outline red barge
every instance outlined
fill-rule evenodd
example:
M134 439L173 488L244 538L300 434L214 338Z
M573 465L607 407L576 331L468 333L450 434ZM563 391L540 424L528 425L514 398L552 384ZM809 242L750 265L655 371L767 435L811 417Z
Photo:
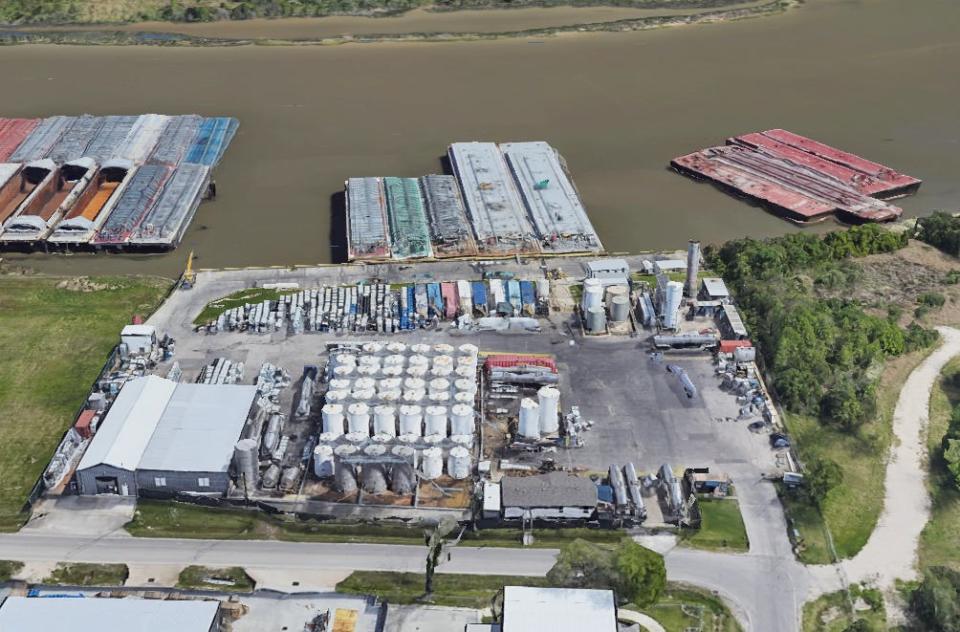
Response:
M790 220L800 223L821 221L833 215L846 222L889 221L898 218L903 210L884 201L914 193L920 186L921 180L897 172L887 167L784 130L775 129L729 138L725 146L713 147L676 158L670 164L679 173L699 179L705 179L735 194L759 203Z

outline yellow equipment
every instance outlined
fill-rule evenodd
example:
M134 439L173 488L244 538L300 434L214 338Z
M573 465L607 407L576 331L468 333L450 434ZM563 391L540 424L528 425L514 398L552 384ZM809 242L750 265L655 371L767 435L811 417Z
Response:
M187 264L184 273L183 273L180 285L181 289L191 289L195 283L196 275L192 266L195 252L191 251L188 257Z

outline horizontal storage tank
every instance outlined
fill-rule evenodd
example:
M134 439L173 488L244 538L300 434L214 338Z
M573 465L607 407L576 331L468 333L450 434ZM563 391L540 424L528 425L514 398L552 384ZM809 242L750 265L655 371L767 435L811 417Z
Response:
M629 319L629 299L625 296L616 296L612 299L611 308L610 306L611 320L614 322L623 322Z
M359 402L350 405L347 411L348 433L362 433L369 436L370 420L369 408L365 403Z
M379 435L383 434L393 436L397 435L396 412L394 406L381 405L374 408L374 425L373 430L375 435Z
M317 478L328 478L334 476L334 452L332 447L328 445L317 445L314 449L313 453L314 465L314 473Z
M324 405L321 411L323 433L330 433L338 437L344 433L344 421L343 406L339 404L333 404L329 403Z
M420 466L422 478L429 480L435 479L442 475L443 465L443 453L441 449L437 447L426 448L422 453Z
M469 478L471 469L471 457L469 451L460 445L450 450L447 461L447 470L449 475L454 479L461 480Z
M463 404L458 404L451 407L450 424L451 428L450 431L451 435L469 435L473 433L475 428L474 419L474 411L470 406Z
M447 408L443 406L427 406L425 413L425 435L439 435L445 437L447 434Z
M559 404L560 392L555 388L549 386L545 386L538 389L539 421L539 428L541 433L546 434L552 434L557 432L559 428Z
M524 398L520 405L518 431L520 436L526 438L538 439L540 437L539 420L539 406L537 402L529 398Z
M399 431L400 435L411 435L422 436L422 428L423 412L421 407L417 405L405 405L400 407L399 416Z

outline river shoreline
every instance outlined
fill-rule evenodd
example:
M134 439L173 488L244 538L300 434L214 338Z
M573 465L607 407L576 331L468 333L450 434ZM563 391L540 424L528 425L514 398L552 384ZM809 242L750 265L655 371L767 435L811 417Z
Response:
M208 47L261 45L266 46L326 46L353 43L445 42L486 40L512 38L552 37L570 33L628 32L689 25L727 22L778 14L802 4L803 0L770 0L761 4L736 8L725 8L689 14L673 14L590 22L502 31L465 31L344 34L329 37L305 38L262 37L248 38L210 37L177 32L87 29L79 26L62 29L0 27L0 46L39 44L75 45ZM501 11L501 9L486 8L479 11ZM502 9L502 11L518 11L523 9Z

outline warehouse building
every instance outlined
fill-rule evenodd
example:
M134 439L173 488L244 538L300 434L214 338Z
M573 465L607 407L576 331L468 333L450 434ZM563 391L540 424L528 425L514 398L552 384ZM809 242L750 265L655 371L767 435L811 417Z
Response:
M508 520L586 520L592 518L597 506L597 486L591 480L561 472L553 472L542 475L519 477L504 477L500 482L500 497L502 505L503 519Z
M229 486L229 468L235 443L240 437L256 399L256 386L233 385L180 384L154 375L134 379L125 384L100 426L78 466L76 477L79 492L86 495L113 494L136 496L145 490L224 494Z
M15 632L48 632L52 630L69 630L73 632L129 632L138 631L163 632L217 632L220 628L220 605L218 601L164 600L129 598L118 599L104 598L31 598L11 596L6 599L0 607L0 630Z
M503 590L503 602L501 632L582 632L588 630L592 632L616 632L618 628L616 603L613 591L608 590L528 587L519 586L505 586Z

